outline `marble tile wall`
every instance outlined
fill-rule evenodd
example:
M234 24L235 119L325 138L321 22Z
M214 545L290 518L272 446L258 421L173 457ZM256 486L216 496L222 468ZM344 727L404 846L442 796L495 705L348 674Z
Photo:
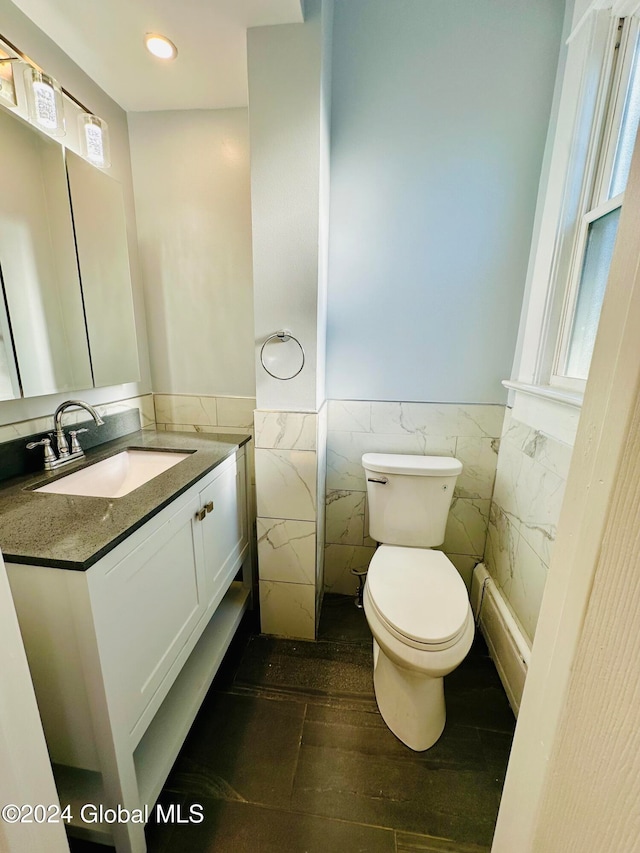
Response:
M253 432L253 413L255 406L255 397L226 397L182 395L154 394L156 423L173 426L184 426L192 431L213 432L236 431Z
M495 488L490 513L485 561L488 570L498 585L529 640L533 640L570 463L573 448L511 417L511 410L507 409L499 452Z
M399 403L331 400L328 405L327 464L325 556L325 590L349 594L356 591L358 582L351 569L366 570L377 544L369 538L365 476L360 462L364 452L382 452L457 456L465 467L458 480L442 549L446 552L469 587L473 568L483 558L498 455L498 448L505 408L498 405L471 405L420 403Z
M154 394L155 416L157 430L204 432L208 433L249 434L253 435L253 413L255 406L255 397L230 397L222 396ZM250 496L251 516L255 520L255 484L254 441L247 444L247 460L252 488Z
M129 409L136 408L140 411L142 428L146 428L155 426L155 416L153 398L151 394L95 406L99 414L114 414ZM11 424L0 426L0 443L36 433L45 432L52 429L52 415L44 417L21 421ZM87 413L81 409L68 411L64 417L65 426L87 420Z
M256 410L254 414L256 447L255 456L258 546L258 565L262 633L310 639L315 638L318 601L317 593L318 560L317 531L323 528L322 509L319 514L318 488L323 479L318 473L318 438L322 443L322 416L315 413Z

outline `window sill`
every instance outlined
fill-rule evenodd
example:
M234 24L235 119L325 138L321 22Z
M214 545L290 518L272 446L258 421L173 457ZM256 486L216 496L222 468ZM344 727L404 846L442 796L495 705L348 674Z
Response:
M583 396L581 393L562 390L548 386L542 386L509 380L503 380L502 385L509 390L552 401L571 407L580 409L583 401Z
M579 392L563 390L546 386L538 386L517 381L505 380L502 384L514 394L511 411L513 419L524 423L532 428L573 447L581 412L582 396Z

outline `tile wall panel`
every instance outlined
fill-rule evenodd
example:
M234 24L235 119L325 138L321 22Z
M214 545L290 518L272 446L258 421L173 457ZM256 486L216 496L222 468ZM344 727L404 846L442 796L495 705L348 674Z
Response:
M260 577L265 580L315 585L316 553L316 523L309 521L258 518L257 523L258 554L260 569Z
M261 629L263 633L294 638L315 639L316 628L315 621L315 584L304 584L273 582L260 579L259 584L260 597Z
M318 463L324 459L323 413L294 412L255 410L254 415L256 446L256 477L258 548L258 567L261 609L261 630L265 633L288 637L315 638L318 610L321 598L318 594L318 577L322 578L323 565L319 559L318 538L324 535L324 502L318 500L318 489L324 487L324 474Z
M217 426L217 398L208 396L155 394L154 399L157 422L171 424Z
M314 521L316 517L316 452L308 451L256 448L256 471L257 505L258 516Z
M262 448L275 449L279 448L312 451L316 451L316 415L307 413L262 411L256 410L255 415L255 422L256 432L259 442L256 446Z
M533 640L553 545L572 453L571 447L511 417L511 412L507 410L498 460L495 488L489 516L488 535L485 559L488 570L496 582L528 638Z

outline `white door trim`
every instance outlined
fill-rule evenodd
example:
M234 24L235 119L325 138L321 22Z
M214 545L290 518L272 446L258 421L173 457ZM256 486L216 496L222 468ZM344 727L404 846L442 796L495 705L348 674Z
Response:
M0 555L0 808L9 804L59 806L58 798L29 670L3 560ZM63 823L9 823L0 819L0 850L7 853L28 853L45 850L49 853L70 853Z

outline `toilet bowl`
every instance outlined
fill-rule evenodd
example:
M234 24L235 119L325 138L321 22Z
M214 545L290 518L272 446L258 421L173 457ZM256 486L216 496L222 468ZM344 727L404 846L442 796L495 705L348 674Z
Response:
M474 636L474 622L465 584L455 567L444 553L432 549L442 543L456 479L463 467L455 458L368 453L361 458L366 475L371 537L381 542L370 563L363 599L365 614L373 636L374 684L377 705L386 724L399 739L413 750L420 751L430 748L442 734L446 717L443 678L457 667L469 652Z
M443 678L455 669L467 655L474 638L474 623L465 585L454 566L441 551L382 545L377 550L370 565L364 593L364 609L374 640L374 689L379 710L386 724L399 739L414 751L426 750L436 742L444 730L446 716Z

